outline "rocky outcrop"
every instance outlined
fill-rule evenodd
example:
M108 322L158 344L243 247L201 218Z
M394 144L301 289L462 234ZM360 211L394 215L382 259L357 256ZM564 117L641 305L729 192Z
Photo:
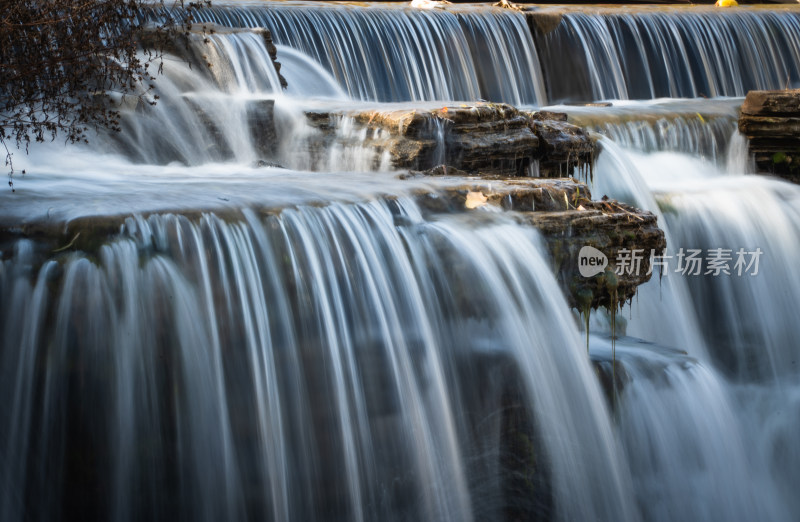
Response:
M754 158L758 172L775 175L796 183L800 183L800 89L779 91L753 91L749 92L742 106L739 122L739 131L749 139L749 149Z
M281 73L282 64L278 61L277 48L274 43L272 37L272 33L267 29L260 29L265 45L272 62L280 81L282 88L287 89L288 85L287 81Z
M456 184L442 190L443 197L430 198L428 193L420 194L421 204L431 211L474 210L493 205L515 212L520 223L537 228L545 239L557 276L571 306L584 310L605 307L612 309L635 295L637 287L651 278L651 255L663 253L666 243L663 231L658 228L656 215L613 200L591 201L591 193L586 185L571 179L546 179L517 178L500 180L472 180ZM607 258L607 266L598 273L586 278L580 272L580 252L583 247L593 247Z
M572 175L576 169L588 168L590 172L593 164L595 151L595 142L583 128L567 122L567 114L545 111L529 113L531 129L540 141L540 150L538 156L540 175L544 177L556 177Z
M341 139L335 135L335 130L343 118L352 118L356 124L368 130L362 144L389 154L393 168L421 171L444 165L472 174L508 176L537 175L543 177L571 176L575 169L591 165L595 148L594 141L582 129L566 122L566 114L546 112L525 112L505 104L475 103L471 104L455 104L434 108L418 108L387 111L333 112L315 111L306 113L310 124L328 135L330 140Z
M576 210L571 210L531 213L526 216L544 235L561 283L567 292L571 305L581 309L595 308L602 306L614 309L621 303L632 298L636 292L636 288L651 278L651 255L661 255L666 247L664 232L658 228L656 215L615 201L583 201ZM601 273L588 277L581 276L579 269L580 262L579 253L583 247L593 247L608 258L608 265Z

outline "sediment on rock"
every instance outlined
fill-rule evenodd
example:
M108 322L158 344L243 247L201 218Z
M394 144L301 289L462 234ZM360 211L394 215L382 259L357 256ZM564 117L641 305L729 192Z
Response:
M756 168L759 173L771 174L795 183L800 183L800 89L777 91L750 91L742 106L738 125L740 132L748 138L750 152L754 158Z

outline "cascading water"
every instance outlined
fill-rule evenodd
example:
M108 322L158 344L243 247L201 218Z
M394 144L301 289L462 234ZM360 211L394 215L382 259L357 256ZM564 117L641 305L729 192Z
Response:
M299 8L273 5L260 9L246 7L205 9L196 12L197 22L212 22L235 27L265 27L270 29L276 42L301 51L325 67L353 98L368 101L472 100L480 99L517 104L541 104L545 102L538 57L523 14L504 10L422 11L405 6L360 8L308 3Z
M280 80L267 51L262 35L257 33L192 35L186 45L189 56L186 61L169 55L164 64L165 73L160 76L155 93L161 101L153 107L146 104L123 107L123 132L103 138L113 150L118 150L134 161L146 163L165 164L174 161L190 165L235 159L244 163L259 160L258 142L248 121L258 119L265 110L271 110L274 98L281 90ZM171 136L171 140L164 140L165 135ZM206 62L214 64L210 67L206 66Z
M652 347L644 343L634 343L617 340L616 356L625 369L625 378L629 380L620 394L620 437L628 455L644 520L787 520L791 518L776 490L778 481L768 472L764 459L751 449L753 442L740 424L741 407L733 398L728 384L712 369L682 353ZM609 356L611 351L608 340L594 339L592 353Z
M648 99L664 97L693 97L744 96L750 89L782 89L800 82L800 17L796 11L765 11L741 9L731 12L684 10L588 13L566 12L558 26L550 32L539 30L536 34L549 100L588 101L602 99ZM563 56L571 57L565 63Z
M3 432L2 519L61 519L60 512L88 518L228 520L257 517L277 520L382 519L471 520L475 512L495 519L503 508L504 485L498 471L497 439L504 428L504 396L517 392L538 421L536 431L516 431L514 436L541 440L552 465L553 511L563 518L634 519L625 467L620 466L608 417L564 303L533 236L506 221L466 227L456 221L424 222L416 206L409 200L317 209L302 207L264 218L245 210L242 220L228 223L210 214L195 222L174 215L127 219L118 238L91 255L69 255L40 264L36 245L20 240L0 271L3 306L3 418L15 429ZM480 392L488 403L477 406L471 376L489 366L497 376Z
M607 401L536 234L502 213L430 214L410 194L433 193L447 181L397 180L388 157L363 143L386 138L357 124L347 111L397 108L396 102L491 100L536 106L550 100L742 95L751 87L780 87L798 80L800 25L795 11L566 13L548 34L520 13L472 6L425 13L402 6L326 5L299 2L216 4L197 13L197 20L246 30L189 37L190 66L170 57L157 84L158 105L125 106L122 135L94 137L97 144L65 152L50 145L32 147L28 177L17 180L17 194L0 194L0 295L0 520L9 520L743 520L793 520L800 512L793 486L799 482L800 377L795 358L800 282L790 268L798 255L800 192L784 182L745 176L742 138L734 133L737 100L619 103L610 108L558 107L605 136L592 190L657 212L670 249L762 249L759 275L696 277L669 272L645 285L617 321L618 329L656 344L617 339L618 379ZM52 246L34 233L80 220L109 233ZM610 366L611 346L597 316L589 339L596 367ZM270 30L289 86L283 90L261 33L252 28ZM304 112L339 112L325 132L309 124ZM277 133L264 138L264 118L273 119ZM17 239L30 225L33 239Z
M554 106L549 109L569 112L571 122L608 138L618 145L643 152L677 152L700 157L718 164L726 164L731 156L729 148L737 146L738 136L731 132L736 126L741 99L734 99L698 100L664 100L641 102L637 101L615 102L607 107L594 107Z
M787 442L787 434L798 430L797 394L799 378L796 351L799 280L791 267L798 252L800 191L793 185L763 177L729 173L724 165L712 165L701 157L671 152L644 154L607 141L595 171L595 190L657 212L668 239L667 264L661 280L653 280L640 289L638 303L629 309L628 333L683 350L700 360L666 363L664 370L654 371L647 357L625 362L631 379L622 398L620 426L635 482L649 483L653 475L661 481L647 497L662 499L649 518L667 520L689 516L678 508L706 481L717 483L724 477L733 480L719 489L701 489L702 498L692 505L690 518L790 520L797 514L797 502L784 485L798 480L798 454ZM704 261L698 274L679 265L678 254L699 251ZM708 270L715 251L730 260L725 271ZM685 410L658 417L649 412L659 403L663 411ZM662 420L678 417L685 419L667 431ZM663 384L655 386L652 375L662 375ZM722 503L708 500L715 496L728 499ZM721 442L727 445L723 454L718 453ZM738 265L740 250L745 264Z

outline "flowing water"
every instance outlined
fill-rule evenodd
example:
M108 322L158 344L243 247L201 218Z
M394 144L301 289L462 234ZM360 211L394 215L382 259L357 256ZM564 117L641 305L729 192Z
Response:
M794 85L800 80L800 39L800 16L795 10L775 11L744 9L723 13L709 9L679 9L675 10L650 10L597 13L567 12L558 27L547 33L537 32L538 49L546 49L539 58L544 65L548 97L554 100L588 101L602 99L648 99L664 97L695 97L744 96L750 89L779 89ZM563 55L572 58L564 64Z
M538 57L524 17L504 10L468 9L456 13L442 10L422 11L399 5L395 8L369 8L344 6L336 9L314 2L288 8L280 3L261 9L233 8L213 8L196 12L198 22L210 22L236 27L269 27L276 43L300 50L327 69L352 98L377 101L468 100L484 99L515 104L541 104L545 102Z
M624 365L632 375L630 387L623 396L622 435L627 451L647 459L631 458L633 479L652 488L641 504L656 498L653 519L697 518L706 519L792 519L798 506L785 484L800 479L797 473L798 456L788 434L797 419L798 370L797 353L798 275L791 269L793 257L799 255L797 238L800 191L796 186L745 172L737 137L731 142L728 162L712 162L708 157L671 152L642 153L647 147L633 135L616 142L607 142L595 172L595 194L607 194L657 212L669 243L663 277L641 287L635 304L621 314L627 319L627 333L685 351L694 359L666 362L657 383L641 374L653 372L646 357ZM706 260L699 275L680 268L678 253L697 249ZM710 271L707 259L718 249L730 253L729 273ZM738 250L760 252L757 271L736 266ZM699 493L704 497L687 507L683 502ZM655 416L654 411L672 411L682 408L682 412ZM675 425L665 419L686 418L688 422ZM726 495L732 490L740 491L736 501ZM683 478L663 481L672 472ZM708 501L715 496L726 501Z
M800 254L800 188L750 174L746 146L735 130L739 97L752 87L780 87L799 78L800 28L796 10L580 12L571 7L549 33L519 12L472 6L424 12L397 5L245 2L216 6L197 19L246 30L190 38L186 56L167 58L155 107L122 98L123 134L95 136L88 146L64 149L56 143L36 147L14 161L29 171L0 200L0 521L56 520L795 520L800 514L794 486L800 481L800 371L797 364L800 275L791 269ZM388 157L365 143L386 137L366 134L347 111L425 107L443 101L487 99L537 107L551 100L594 100L617 99L610 107L555 107L603 136L592 188L596 199L605 194L657 213L668 240L667 264L618 315L616 346L612 348L605 314L593 314L588 358L585 341L553 275L539 235L503 212L441 213L427 205L451 180L399 180ZM680 249L729 252L731 274L676 273ZM73 222L92 223L96 233L54 244L46 239ZM271 30L288 87L282 90L259 27ZM756 267L734 265L739 250L761 253ZM309 112L338 114L323 128L304 117ZM612 352L618 360L614 386L607 385ZM272 118L274 134L259 125Z

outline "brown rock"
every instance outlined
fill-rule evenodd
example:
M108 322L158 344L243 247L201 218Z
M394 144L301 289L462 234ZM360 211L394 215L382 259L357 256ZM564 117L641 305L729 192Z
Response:
M386 111L364 111L353 113L308 112L309 124L332 135L342 116L349 116L359 124L372 130L360 145L372 146L381 152L388 151L395 168L425 171L441 165L484 176L526 176L531 165L538 163L540 177L558 177L572 174L576 167L590 166L594 156L595 143L582 129L566 122L566 114L550 112L523 112L507 104L482 103L450 105L434 109L413 109Z
M753 155L758 172L775 175L792 182L800 183L800 89L780 91L753 91L749 92L742 107L738 124L740 132L749 139L749 152Z
M566 122L566 114L546 112L530 114L531 129L540 141L540 145L538 153L540 177L549 177L572 176L575 167L592 166L594 160L595 142L584 129Z
M793 90L773 91L749 91L741 108L742 115L752 115L759 116L776 115L784 117L789 116L800 116L800 89L791 89Z
M604 306L614 310L622 303L635 295L637 287L650 279L651 253L661 254L666 247L664 232L657 227L657 219L654 214L611 200L593 202L587 186L572 179L511 178L489 180L481 179L467 180L442 189L436 198L430 198L430 191L421 191L417 201L431 212L460 211L493 205L517 212L520 223L536 227L544 237L552 258L554 269L571 306L581 309ZM608 259L607 271L585 279L579 272L579 251L585 246L591 246L604 253ZM626 256L625 249L641 257L637 270L617 270L619 255Z
M563 14L559 12L528 12L526 16L531 28L542 35L546 35L552 32L560 25L563 18Z
M637 286L650 279L651 253L661 254L666 247L664 232L658 228L656 215L615 201L583 201L580 205L584 210L527 213L525 217L529 223L538 228L545 238L561 283L572 306L580 308L604 306L614 310L622 303L635 295ZM609 264L605 272L585 279L579 272L579 251L585 246L594 247L607 256ZM635 251L642 257L637 270L617 270L619 255L626 255L623 250Z

